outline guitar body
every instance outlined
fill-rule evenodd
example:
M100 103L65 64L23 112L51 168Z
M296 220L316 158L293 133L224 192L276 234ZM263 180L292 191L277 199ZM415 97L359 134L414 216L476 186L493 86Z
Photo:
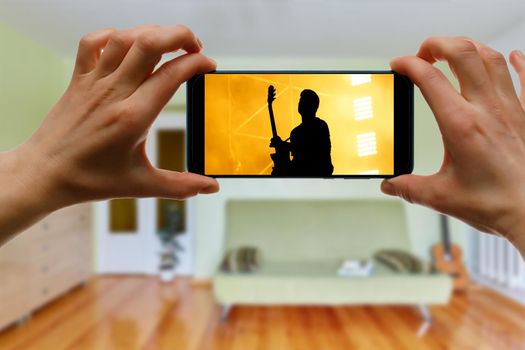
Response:
M462 251L460 247L451 243L449 256L447 256L446 248L443 243L438 243L432 247L432 253L435 268L441 272L450 275L453 279L454 290L464 290L469 285L470 281L469 275L464 266L462 260Z
M442 235L442 242L435 244L432 248L432 253L434 265L437 270L443 273L450 275L453 279L454 290L464 290L470 283L470 279L467 271L463 263L463 254L461 248L457 245L450 242L447 217L441 215Z
M291 164L290 159L290 155L289 151L286 146L280 146L282 147L277 146L275 153L271 154L271 158L274 164L271 175L276 176L286 176L290 174L290 166Z

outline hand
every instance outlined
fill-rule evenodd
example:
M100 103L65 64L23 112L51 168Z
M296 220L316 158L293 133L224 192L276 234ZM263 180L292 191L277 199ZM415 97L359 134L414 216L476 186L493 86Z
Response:
M35 133L28 141L13 152L20 161L15 168L18 182L31 192L38 188L39 201L44 202L48 212L80 201L121 197L160 197L181 199L201 193L210 193L218 191L218 183L213 179L189 173L182 173L154 168L145 154L145 143L149 127L180 85L195 74L215 70L215 62L199 53L203 45L190 29L180 25L170 27L144 26L126 30L101 30L83 37L80 42L74 72L68 89ZM181 49L186 52L155 69L163 54Z
M283 144L283 140L278 136L274 136L276 137L272 137L270 143L269 147L277 148L281 146Z
M411 78L420 89L434 114L443 138L445 152L442 166L438 172L429 176L405 175L383 181L381 188L384 193L399 196L410 202L421 204L460 219L482 231L500 234L512 241L525 256L525 162L525 95L522 91L520 100L513 86L510 73L504 56L484 45L467 38L434 37L425 41L416 56L398 58L391 62L392 69ZM444 75L431 64L439 60L447 61L459 82L461 89L458 93ZM509 59L520 76L521 84L525 88L525 59L520 52L514 51Z
M278 136L271 138L270 147L272 147L278 149L283 149L283 151L289 151L290 147L290 143L286 142L288 141L284 141Z

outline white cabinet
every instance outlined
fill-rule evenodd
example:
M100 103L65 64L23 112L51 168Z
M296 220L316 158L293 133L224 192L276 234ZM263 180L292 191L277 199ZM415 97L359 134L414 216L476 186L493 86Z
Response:
M51 214L19 235L0 249L0 329L28 315L48 302L88 279L92 270L91 204L81 204L62 209Z

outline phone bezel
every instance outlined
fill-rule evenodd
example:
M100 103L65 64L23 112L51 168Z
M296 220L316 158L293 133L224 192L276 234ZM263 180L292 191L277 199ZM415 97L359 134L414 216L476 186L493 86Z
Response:
M206 74L394 74L394 174L364 175L353 174L343 175L333 175L328 178L388 178L411 173L413 169L413 121L414 107L413 93L414 87L409 78L392 71L320 70L309 71L301 70L264 71L254 70L225 70L221 71L214 71ZM191 78L187 83L187 163L188 171L216 178L233 178L237 177L248 178L280 178L272 175L208 175L204 173L205 156L204 149L204 74L200 74ZM279 177L282 178L319 178L317 177L304 176L302 177Z

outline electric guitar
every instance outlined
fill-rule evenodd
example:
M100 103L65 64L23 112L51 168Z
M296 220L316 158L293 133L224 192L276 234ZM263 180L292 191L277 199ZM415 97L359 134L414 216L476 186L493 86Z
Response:
M470 281L469 275L464 266L462 260L462 250L458 245L451 243L447 217L444 215L440 215L441 225L442 242L433 246L432 251L435 267L438 271L449 274L453 279L454 290L464 290L469 285Z
M275 95L276 91L273 85L268 86L268 97L267 99L271 125L272 131L272 139L269 147L275 148L275 153L271 154L271 159L273 160L274 166L271 174L275 176L285 176L289 174L290 168L290 149L289 145L286 141L282 141L280 137L278 136L273 111L273 102L275 99Z

